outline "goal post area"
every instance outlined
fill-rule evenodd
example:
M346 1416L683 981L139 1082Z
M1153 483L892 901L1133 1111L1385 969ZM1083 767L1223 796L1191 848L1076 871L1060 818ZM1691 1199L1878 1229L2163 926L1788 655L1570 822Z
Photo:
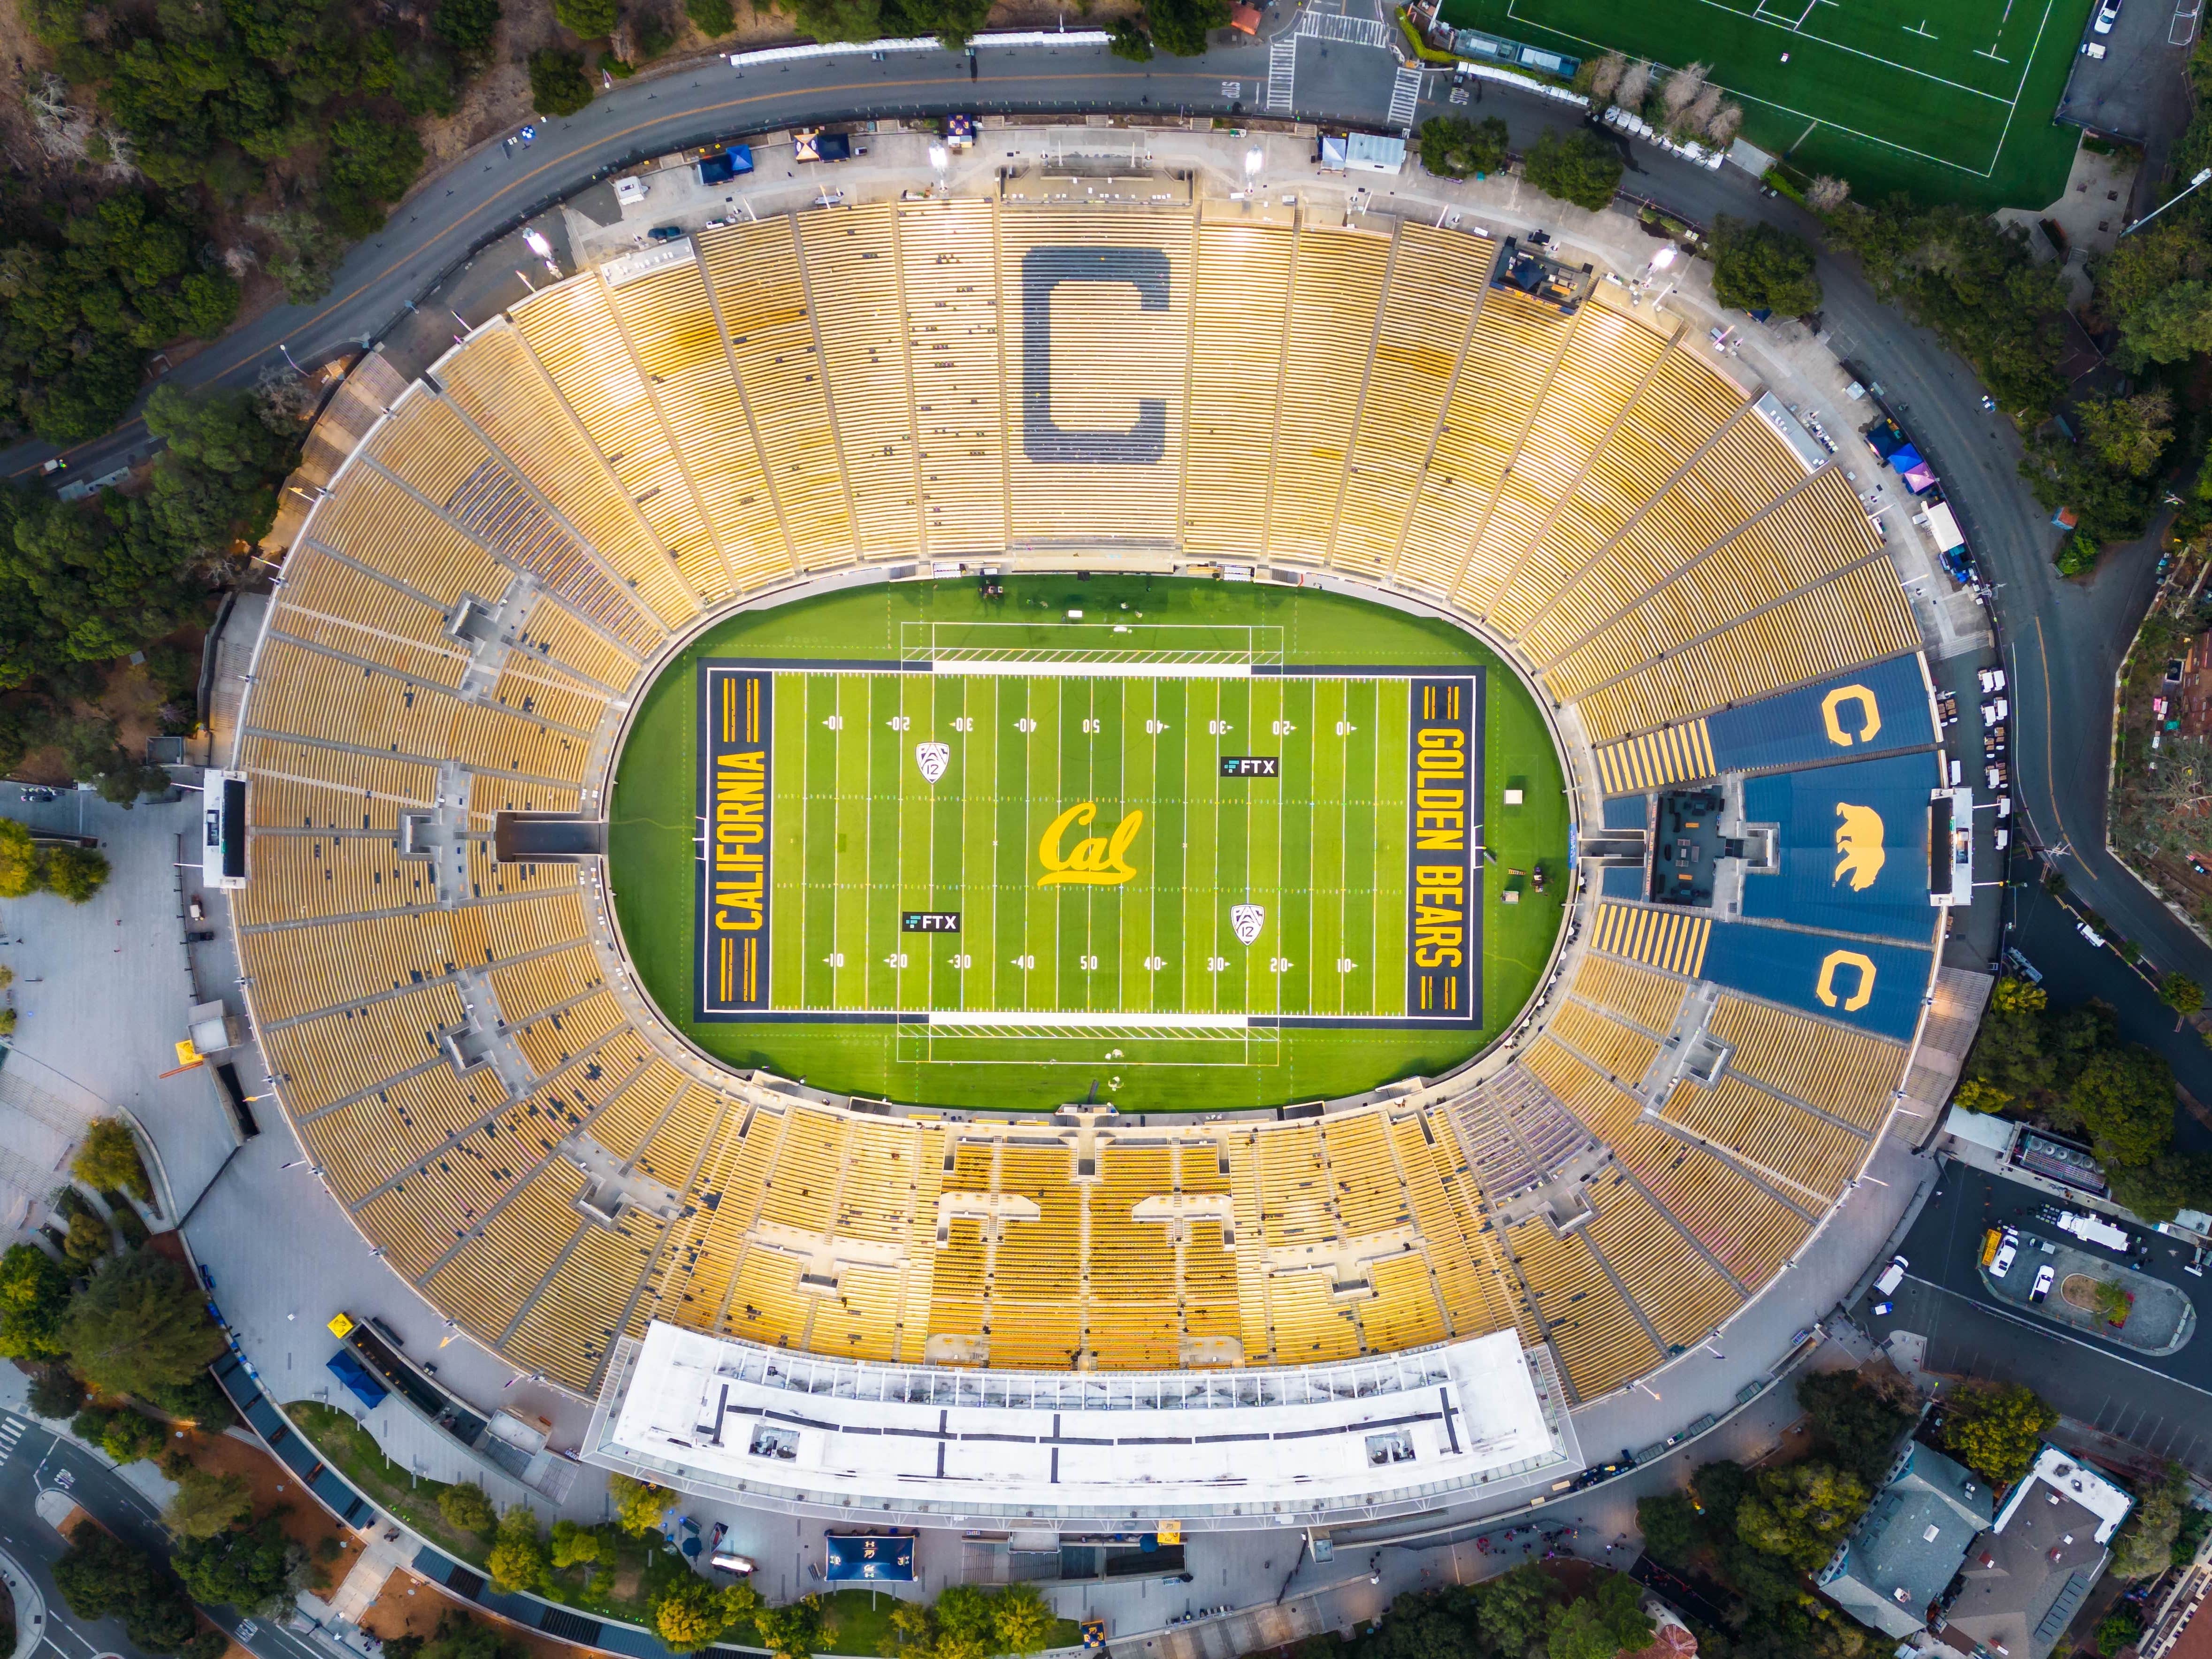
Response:
M1486 670L1480 666L1286 665L1273 627L1117 625L1092 629L1085 649L1039 651L985 623L907 628L898 660L705 658L697 669L695 1019L897 1025L899 1050L972 1054L996 1044L1169 1045L1177 1063L1266 1064L1279 1030L1300 1027L1481 1027ZM1233 1062L1198 1058L1211 1048L1243 1050Z

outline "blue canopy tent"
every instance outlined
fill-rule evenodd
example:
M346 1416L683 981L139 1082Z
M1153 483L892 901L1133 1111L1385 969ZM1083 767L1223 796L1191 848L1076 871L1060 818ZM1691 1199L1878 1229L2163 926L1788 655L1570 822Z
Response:
M374 1409L387 1397L389 1391L381 1382L370 1373L349 1349L341 1348L327 1361L327 1366L368 1408Z
M885 1534L830 1535L825 1538L827 1559L824 1577L830 1581L911 1582L914 1578L914 1539L911 1535Z

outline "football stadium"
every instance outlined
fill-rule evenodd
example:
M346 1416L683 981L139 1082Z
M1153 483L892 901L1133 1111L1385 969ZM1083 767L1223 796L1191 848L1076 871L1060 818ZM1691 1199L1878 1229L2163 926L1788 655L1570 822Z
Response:
M251 827L234 906L248 999L284 1115L358 1231L441 1316L514 1365L593 1402L587 1460L751 1504L874 1519L1170 1516L1202 1528L1432 1508L1458 1494L1558 1490L1584 1462L1571 1416L1708 1340L1815 1243L1898 1109L1934 994L1958 814L1917 628L1878 526L1826 447L1698 329L1473 225L1218 204L912 197L730 222L558 282L471 332L412 383L356 373L323 426L345 441L283 565L230 761Z

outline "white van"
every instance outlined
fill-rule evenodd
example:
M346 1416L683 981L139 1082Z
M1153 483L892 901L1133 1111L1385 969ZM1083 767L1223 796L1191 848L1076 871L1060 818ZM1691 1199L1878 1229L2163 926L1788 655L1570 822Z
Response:
M1875 1288L1876 1293L1884 1297L1891 1297L1900 1284L1909 1265L1907 1259L1901 1255L1893 1257L1875 1282Z

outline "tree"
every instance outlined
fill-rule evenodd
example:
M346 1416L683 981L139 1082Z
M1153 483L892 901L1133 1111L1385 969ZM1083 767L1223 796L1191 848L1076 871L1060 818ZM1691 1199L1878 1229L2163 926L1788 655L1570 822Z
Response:
M2009 1092L1982 1079L1970 1078L1962 1081L1954 1091L1952 1103L1964 1109L1987 1114L1999 1112L2014 1098Z
M225 1530L208 1537L188 1539L179 1544L171 1557L175 1570L193 1598L208 1606L228 1605L250 1613L273 1610L293 1597L307 1562L306 1552L286 1538L279 1516L270 1515L248 1528Z
M975 1584L958 1584L946 1588L932 1607L938 1626L937 1659L985 1659L994 1651L996 1625L993 1594Z
M1778 228L1760 222L1740 221L1723 215L1717 218L1712 235L1714 295L1723 305L1749 313L1766 309L1782 316L1798 317L1819 309L1823 289L1814 271L1814 249L1802 239Z
M1610 206L1625 167L1620 155L1611 143L1584 129L1570 134L1547 131L1526 153L1523 172L1530 184L1545 193L1595 212Z
M452 1611L442 1615L433 1638L422 1646L416 1659L525 1659L526 1650L521 1644L506 1636L500 1627Z
M73 1613L81 1620L120 1619L133 1644L150 1654L176 1653L194 1634L198 1620L178 1579L153 1559L88 1521L79 1522L70 1548L52 1567L52 1580Z
M2149 364L2179 362L2212 349L2212 283L2201 279L2173 283L2146 298L2120 320L2120 345L2114 356L2121 367L2136 371Z
M754 1628L760 1641L776 1659L811 1659L826 1636L820 1596L810 1595L781 1607L761 1607L753 1615Z
M2143 1047L2133 1044L2098 1053L2088 1060L2069 1093L2069 1103L2091 1135L2101 1160L2134 1165L2148 1164L2171 1142L2177 1101L2171 1067L2163 1057Z
M2154 1224L2172 1219L2181 1208L2203 1209L2212 1205L2212 1153L2170 1150L2144 1165L2110 1164L2106 1170L2112 1200L2146 1222Z
M2133 1603L2119 1602L2097 1625L2094 1635L2096 1652L2111 1659L2136 1641L2143 1628L2141 1609Z
M1508 160L1508 131L1504 119L1493 116L1479 122L1462 117L1437 116L1421 124L1417 142L1421 165L1432 173L1456 179L1501 172Z
M1891 1464L1899 1442L1912 1426L1917 1414L1850 1371L1811 1373L1800 1377L1795 1386L1798 1401L1810 1416L1818 1442L1871 1489L1879 1484Z
M212 1474L187 1465L175 1474L178 1490L162 1512L163 1525L179 1539L208 1538L231 1529L249 1517L252 1498L246 1480L238 1475Z
M690 1652L714 1644L728 1628L732 1621L725 1597L716 1587L689 1571L679 1577L668 1587L653 1609L653 1628L665 1645L675 1652Z
M50 1358L64 1353L59 1332L71 1293L69 1273L36 1246L21 1243L10 1246L0 1259L0 1358Z
M1828 214L1832 239L1859 255L1869 279L1883 298L1893 300L1973 363L2002 405L2016 410L2045 410L2064 386L2056 369L2067 347L2059 319L2068 296L2058 267L2038 261L2022 230L2002 228L1975 209L1952 204L1920 204L1900 194L1877 206L1846 201Z
M154 1195L151 1182L130 1127L120 1117L97 1117L87 1126L70 1165L73 1175L100 1192L121 1191L143 1201L151 1201Z
M2097 1311L2106 1322L2116 1326L2124 1323L2130 1310L2131 1297L2124 1285L2116 1279L2100 1279L2096 1282L2094 1301Z
M1741 1541L1760 1553L1784 1559L1804 1571L1818 1571L1863 1510L1870 1493L1856 1474L1814 1460L1760 1471L1736 1510L1735 1530Z
M2181 1520L2190 1508L2190 1471L2176 1462L2167 1462L2163 1478L2135 1501L2135 1511L2112 1542L2112 1572L2127 1580L2155 1577L2174 1564L2174 1541L2181 1534Z
M1145 11L1153 41L1160 50L1178 57L1199 56L1206 52L1207 31L1227 25L1230 15L1228 0L1149 0Z
M1612 100L1627 68L1627 59L1617 51L1607 51L1596 58L1584 60L1575 78L1575 88L1602 106Z
M592 97L591 84L585 75L580 54L556 48L546 48L531 53L528 62L533 105L541 116L557 117L575 113L588 106Z
M1124 16L1115 20L1109 29L1109 49L1113 55L1133 62L1150 62L1155 55L1152 41L1139 23L1133 18Z
M460 1482L447 1486L438 1493L437 1503L441 1517L450 1525L464 1532L488 1534L493 1532L498 1517L482 1485L472 1482Z
M1522 1656L1545 1630L1547 1612L1557 1587L1540 1565L1529 1563L1475 1587L1478 1622L1483 1637L1506 1656Z
M384 204L398 200L420 172L425 157L422 147L411 127L380 119L358 110L340 118L332 129L332 148L324 170L325 204L338 228L352 236L370 235L385 223Z
M615 1509L615 1522L621 1530L633 1535L643 1535L658 1530L675 1501L665 1488L617 1474L609 1477L609 1492Z
M711 40L732 33L735 25L734 12L729 0L685 0L685 14L702 33Z
M2028 1471L2048 1430L2059 1419L2057 1413L2023 1384L1968 1389L1952 1401L1942 1430L1945 1449L1999 1489L2008 1487Z
M504 1592L533 1591L545 1580L550 1562L535 1515L526 1504L517 1504L501 1516L496 1526L495 1539L486 1559L493 1586Z
M1049 1644L1056 1619L1034 1585L1024 1582L1009 1585L996 1596L993 1608L997 1654L1019 1656L1041 1653Z
M1806 191L1807 205L1814 212L1825 216L1838 210L1849 198L1850 185L1847 180L1831 175L1823 175L1814 178Z
M46 861L46 882L52 891L78 906L88 902L107 881L110 867L105 854L94 849L65 846L50 848Z
M1660 89L1661 106L1666 125L1672 128L1681 124L1683 117L1705 91L1711 66L1703 63L1692 63L1668 75Z
M597 1529L582 1526L573 1521L562 1520L555 1522L551 1533L550 1565L556 1570L596 1564L602 1559L604 1540Z
M2172 437L2172 398L2163 388L2157 388L2130 397L2085 397L2075 410L2085 447L2105 469L2130 478L2144 479L2155 471Z
M554 0L555 16L561 25L581 39L589 40L607 37L612 33L617 19L617 0Z
M103 1261L88 1285L70 1304L59 1335L75 1368L92 1385L107 1393L137 1393L188 1381L222 1352L222 1339L207 1317L199 1286L186 1270L162 1255L143 1250Z
M27 828L15 820L0 820L0 898L20 898L39 890L43 884L43 871L38 851Z
M499 0L440 0L432 15L432 27L435 33L465 54L479 54L487 51L492 43L501 13Z
M2177 1012L2177 1032L2189 1018L2203 1010L2205 1000L2203 988L2197 982L2179 972L2166 974L2160 982L2159 994L2160 1001Z
M1638 60L1626 67L1621 74L1613 95L1615 102L1622 108L1640 113L1650 92L1654 68L1649 60Z
M1642 1536L1645 1552L1661 1563L1679 1568L1687 1564L1700 1536L1697 1510L1686 1493L1678 1492L1639 1498L1637 1502L1638 1528Z
M1604 1624L1594 1602L1587 1599L1578 1599L1565 1606L1553 1607L1548 1620L1545 1650L1547 1659L1614 1659L1621 1649Z
M81 1407L86 1395L82 1382L62 1364L46 1364L34 1370L27 1401L32 1413L43 1419L57 1420L70 1418Z

